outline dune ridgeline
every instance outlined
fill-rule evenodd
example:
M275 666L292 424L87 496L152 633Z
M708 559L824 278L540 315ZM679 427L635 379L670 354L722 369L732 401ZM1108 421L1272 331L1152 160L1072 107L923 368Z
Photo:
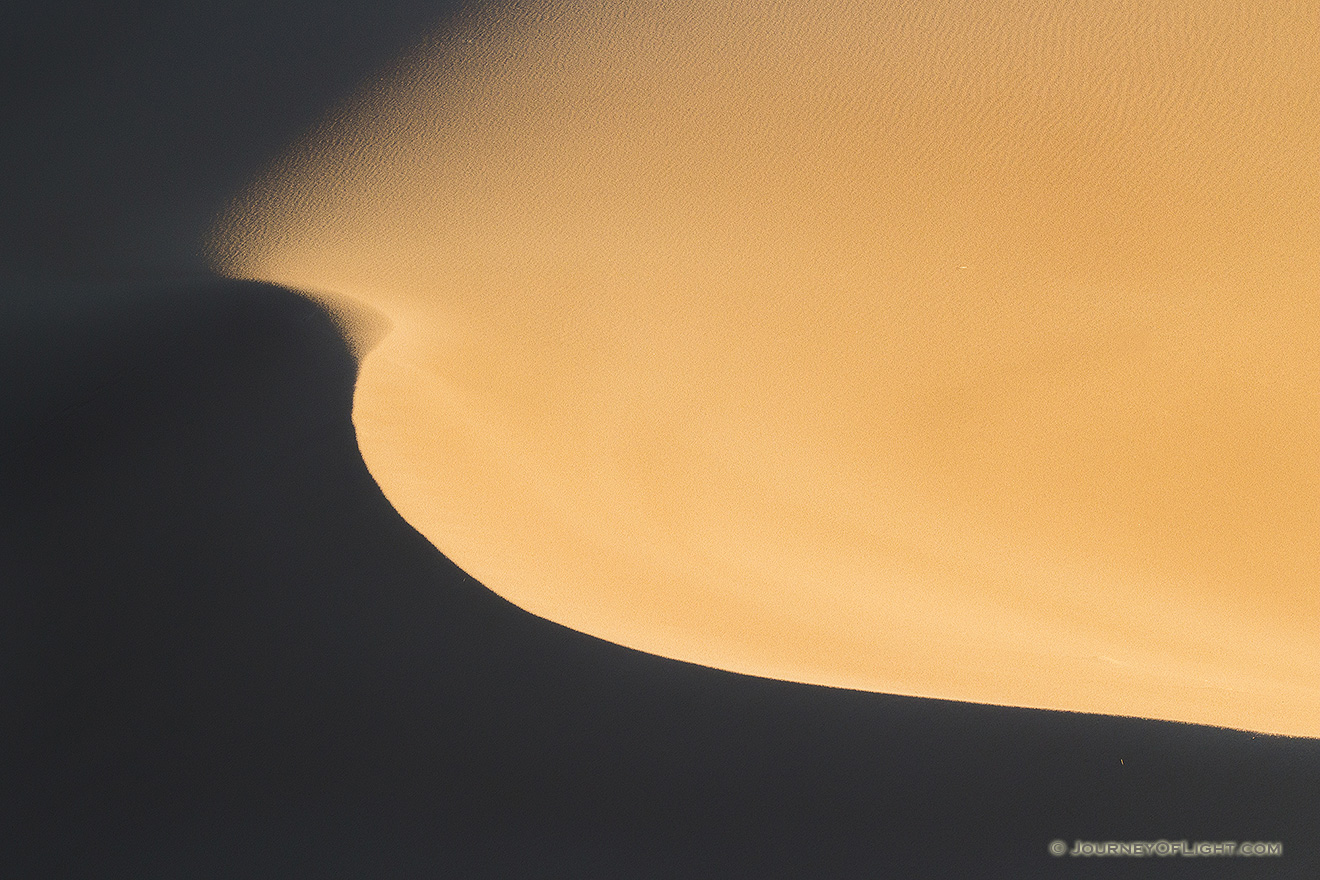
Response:
M365 463L400 514L473 577L526 611L643 651L754 675L897 694L1164 719L1312 737L1320 731L1320 5L1298 2L1084 0L683 2L584 2L492 4L411 50L349 100L243 193L217 225L212 250L220 271L304 290L337 308L363 355L353 414Z

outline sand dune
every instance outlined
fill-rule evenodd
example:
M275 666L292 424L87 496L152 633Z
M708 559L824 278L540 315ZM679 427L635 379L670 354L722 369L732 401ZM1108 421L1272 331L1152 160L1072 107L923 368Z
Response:
M1320 735L1320 112L1320 9L1303 3L794 3L756 10L729 3L507 5L414 50L254 184L217 228L216 263L229 274L287 284L370 315L355 404L357 438L370 471L402 515L465 570L525 610L644 651L751 674L869 690L1001 704L1141 716L1307 736Z

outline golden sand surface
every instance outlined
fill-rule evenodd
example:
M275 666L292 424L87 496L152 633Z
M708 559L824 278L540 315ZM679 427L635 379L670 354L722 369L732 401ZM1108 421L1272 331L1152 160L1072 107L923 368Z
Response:
M598 637L661 655L755 675L898 694L1166 719L1296 735L1320 736L1320 3L1222 0L965 0L583 3L498 3L409 52L255 182L217 227L214 259L223 272L292 286L382 320L370 324L353 411L368 469L402 516L471 575L526 610Z

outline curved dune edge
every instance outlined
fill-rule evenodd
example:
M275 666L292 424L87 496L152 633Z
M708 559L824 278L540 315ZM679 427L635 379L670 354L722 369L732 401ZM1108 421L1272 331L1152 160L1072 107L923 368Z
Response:
M1320 736L1320 172L1320 12L1303 4L1030 2L892 4L801 1L748 16L737 3L504 5L413 51L252 186L216 228L215 264L228 274L278 283L384 315L390 331L362 329L354 418L365 463L399 513L468 573L521 608L584 632L656 654L759 676L898 694L1172 720L1299 736Z

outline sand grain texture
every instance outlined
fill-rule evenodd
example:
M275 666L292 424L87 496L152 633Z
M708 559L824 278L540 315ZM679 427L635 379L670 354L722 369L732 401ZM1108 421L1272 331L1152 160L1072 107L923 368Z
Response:
M228 274L275 282L380 313L355 391L354 424L371 473L402 515L465 571L526 610L623 645L738 672L868 690L1010 705L1141 716L1307 736L1320 735L1320 10L1308 3L995 2L983 3L690 3L499 5L405 57L257 181L218 227L215 260Z

